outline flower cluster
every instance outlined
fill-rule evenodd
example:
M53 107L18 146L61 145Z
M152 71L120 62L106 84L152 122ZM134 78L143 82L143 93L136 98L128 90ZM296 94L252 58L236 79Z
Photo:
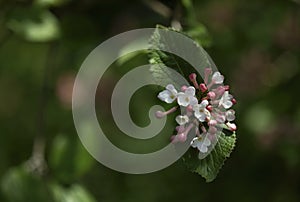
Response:
M193 129L196 135L191 142L190 145L199 150L199 158L210 151L217 139L217 132L224 129L234 132L237 128L233 122L235 119L235 111L231 107L237 102L229 92L230 87L227 85L223 85L224 77L220 72L215 72L213 73L211 68L206 68L204 71L204 83L198 84L195 73L190 74L189 78L193 86L182 86L179 92L172 84L167 85L165 90L159 93L158 98L167 103L172 103L176 101L181 108L182 112L175 118L178 125L176 128L177 134L171 137L171 141L174 143L181 142L185 142L190 131ZM156 117L161 118L177 110L179 106L176 106L165 112L159 111L156 112Z

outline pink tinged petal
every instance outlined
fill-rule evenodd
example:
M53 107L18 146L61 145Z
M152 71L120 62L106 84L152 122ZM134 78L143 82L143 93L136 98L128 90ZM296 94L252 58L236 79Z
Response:
M224 80L224 76L219 73L221 72L215 72L212 77L212 79L213 83L218 84L222 84Z

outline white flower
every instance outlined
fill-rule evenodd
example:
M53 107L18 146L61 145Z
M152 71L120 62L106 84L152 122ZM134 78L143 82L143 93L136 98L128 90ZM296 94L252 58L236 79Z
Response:
M192 143L191 141L191 146L194 148L198 147L196 148L202 153L206 153L208 151L208 147L211 145L211 141L205 136L206 137L199 136L201 137L197 137L193 138Z
M220 74L222 73L218 72L215 72L212 77L212 82L216 84L222 84L224 80L224 76Z
M232 121L235 120L235 111L231 109L231 110L226 111L226 118L228 121Z
M177 94L178 98L177 101L179 105L186 107L189 105L193 105L192 106L198 103L198 101L196 97L194 97L195 95L195 88L191 86L187 88L184 93L182 92L181 92Z
M188 116L185 115L181 116L183 115L179 115L176 117L176 121L179 125L183 125L189 122L189 120Z
M197 119L202 122L204 122L207 117L210 117L210 113L206 108L207 104L208 106L208 102L207 100L203 100L200 104L197 104L193 106L194 114Z
M172 103L177 97L177 91L173 85L172 84L168 84L166 87L166 90L163 91L159 93L158 98L163 101L167 103Z
M228 93L228 91L225 91L223 95L220 100L219 105L219 106L223 106L225 109L229 109L233 104L231 100L232 100L233 96Z

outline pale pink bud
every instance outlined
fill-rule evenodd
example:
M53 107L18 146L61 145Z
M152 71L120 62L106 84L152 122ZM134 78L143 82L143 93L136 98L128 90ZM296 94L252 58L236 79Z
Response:
M202 93L203 91L203 93L207 91L207 88L205 84L203 83L202 82L199 86L199 87L201 91Z
M205 68L204 73L204 81L207 85L208 82L208 79L212 72L212 69L210 68Z
M184 132L185 129L184 126L177 126L176 129L177 132L180 133Z
M156 118L162 118L166 115L165 112L160 111L156 111L155 114Z
M224 87L225 91L229 91L230 90L230 86L229 85L225 85Z
M217 121L215 120L210 120L208 123L209 126L215 126L217 123Z
M187 138L187 135L184 133L179 133L181 134L171 136L171 142L174 143L181 142L185 142Z
M197 88L198 89L199 88L198 84L196 80L197 75L194 73L193 73L189 75L189 78L191 82L192 82L196 89Z
M211 134L216 134L217 130L217 128L213 126L210 126L208 132Z
M190 105L188 105L186 109L187 111L192 112L193 112L193 107Z
M207 95L209 99L213 99L217 96L216 95L214 92L210 91L210 93L209 91Z
M185 85L181 87L181 91L183 91L183 92L187 89L187 85L186 87Z
M226 124L228 128L232 131L236 131L237 127L234 123L227 122Z
M225 90L224 86L219 86L216 90L215 92L217 96L222 96L224 94Z
M189 77L190 81L192 81L192 82L196 80L196 76L198 76L194 73L190 74Z

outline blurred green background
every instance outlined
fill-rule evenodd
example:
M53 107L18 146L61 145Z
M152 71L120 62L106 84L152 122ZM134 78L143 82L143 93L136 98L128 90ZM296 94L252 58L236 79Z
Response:
M256 201L292 202L300 201L300 100L299 92L300 70L300 0L224 0L175 1L161 0L128 1L104 0L0 0L0 121L1 125L0 158L0 175L1 183L0 202L36 202L53 201L57 202L126 201L227 201L251 202ZM226 78L226 83L231 85L231 91L239 102L235 107L237 113L238 139L237 146L214 182L208 184L197 174L190 173L180 161L161 171L143 175L132 175L120 173L109 169L92 159L82 146L75 131L72 118L71 103L73 82L77 72L86 56L101 42L119 33L133 29L155 27L158 24L181 27L195 37L205 48ZM142 54L116 63L101 81L107 96L97 98L97 109L104 122L103 126L111 135L116 144L126 148L127 142L113 136L119 132L110 120L110 112L102 107L107 105L114 85L121 76L134 66L147 63L147 57ZM133 118L140 125L147 125L148 108L157 103L157 88L147 88L137 92L131 109ZM167 128L164 136L146 148L159 147L170 135Z

